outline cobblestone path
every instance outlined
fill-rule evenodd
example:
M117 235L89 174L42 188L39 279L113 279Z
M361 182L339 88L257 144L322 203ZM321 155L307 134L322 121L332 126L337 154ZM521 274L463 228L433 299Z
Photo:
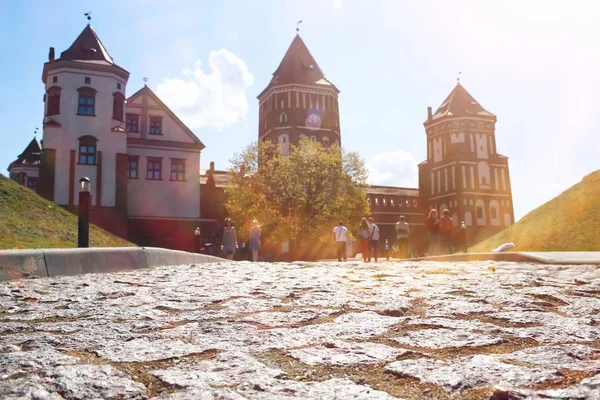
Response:
M255 263L241 262L163 267L127 272L4 282L0 284L0 398L63 399L103 398L124 399L279 399L300 398L323 399L487 399L600 399L600 267L488 262L468 263L333 263Z

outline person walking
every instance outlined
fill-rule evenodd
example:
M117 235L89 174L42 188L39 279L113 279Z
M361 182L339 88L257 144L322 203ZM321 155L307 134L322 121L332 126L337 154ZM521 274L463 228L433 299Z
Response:
M370 262L372 257L376 263L378 256L378 252L379 232L379 228L374 222L374 218L370 216L368 220L369 224L369 249L368 262Z
M232 260L236 250L237 246L237 239L235 227L233 227L230 217L225 219L226 225L223 229L222 244L223 250L228 260Z
M439 241L439 228L438 211L435 209L431 209L428 215L426 222L426 226L428 233L429 246L428 249L428 256L438 255Z
M261 244L260 239L261 234L261 230L257 220L255 218L252 222L252 225L250 229L250 235L249 246L252 252L252 258L253 262L257 262L258 258L258 252L260 248Z
M440 220L439 224L440 244L443 254L452 254L452 235L453 221L450 216L450 212L447 208L442 211L442 217Z
M346 249L348 237L348 229L343 225L342 221L338 221L338 225L333 229L333 241L336 249L336 253L338 260L338 262L347 261L347 253Z
M408 258L410 254L409 249L409 224L405 220L405 216L401 215L398 221L395 226L397 242L399 254L399 258Z
M357 235L360 240L361 253L363 258L363 262L367 262L368 252L369 254L369 246L370 228L367 219L363 217L360 222L359 227L358 235Z

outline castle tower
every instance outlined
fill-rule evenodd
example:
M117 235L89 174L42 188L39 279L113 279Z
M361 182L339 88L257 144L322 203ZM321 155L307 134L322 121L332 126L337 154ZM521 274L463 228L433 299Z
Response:
M318 142L341 145L338 100L339 90L326 78L300 36L296 35L269 84L258 97L259 103L259 140L269 139L279 144L282 153L287 154L290 144L297 145L300 139L305 138Z
M428 118L424 123L427 140L427 160L419 164L419 188L421 199L428 208L434 208L439 210L448 209L456 227L463 221L467 224L470 244L484 239L514 223L514 215L507 157L497 153L495 134L496 116L487 111L458 83L434 114L428 106Z
M78 183L81 177L89 177L92 182L91 205L97 208L105 207L126 212L126 200L118 201L117 192L126 193L127 180L118 177L127 177L127 137L124 124L126 83L130 74L115 63L91 26L87 25L69 48L55 59L54 48L50 48L49 59L44 65L42 79L45 85L45 107L43 131L43 144L38 193L59 205L71 208L78 205Z

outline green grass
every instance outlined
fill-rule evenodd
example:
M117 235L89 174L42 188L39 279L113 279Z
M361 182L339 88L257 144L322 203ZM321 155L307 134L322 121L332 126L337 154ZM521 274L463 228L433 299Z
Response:
M77 216L72 214L51 202L39 196L34 192L1 175L0 176L0 249L41 248L62 248L77 247ZM113 247L134 246L134 244L113 235L93 225L90 225L90 247Z
M504 243L513 242L516 246L509 251L600 251L600 169L586 176L583 180L543 205L527 214L520 221L501 232L472 247L469 252L488 251Z

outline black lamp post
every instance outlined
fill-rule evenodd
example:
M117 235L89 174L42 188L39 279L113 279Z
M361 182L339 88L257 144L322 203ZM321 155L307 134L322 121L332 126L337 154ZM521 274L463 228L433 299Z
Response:
M201 232L199 227L198 226L195 230L194 234L195 236L195 251L196 253L200 253L201 247Z
M90 196L90 192L91 182L89 178L85 177L80 179L79 184L79 206L78 229L78 247L81 248L85 247L85 248L89 247L89 218Z

